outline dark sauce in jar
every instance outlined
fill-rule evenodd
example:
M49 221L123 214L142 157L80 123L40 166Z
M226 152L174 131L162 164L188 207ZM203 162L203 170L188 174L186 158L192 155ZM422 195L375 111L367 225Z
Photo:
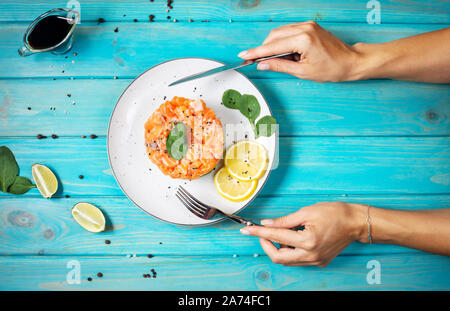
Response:
M40 49L38 50L50 48L58 44L63 41L70 31L73 25L69 22L73 21L61 16L54 16L48 16L44 18L38 22L30 33L28 37L28 43L32 49Z

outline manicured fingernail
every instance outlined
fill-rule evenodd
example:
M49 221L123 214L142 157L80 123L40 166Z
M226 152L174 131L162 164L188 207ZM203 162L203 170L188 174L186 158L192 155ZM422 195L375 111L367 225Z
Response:
M260 62L257 66L257 69L260 70L268 70L270 68L269 64L261 63Z
M262 221L261 219L261 224L264 225L268 225L273 224L274 220L273 222L273 219L263 219Z
M249 52L246 50L242 51L238 54L238 57L243 57Z
M239 230L241 231L240 232L245 235L250 235L250 233L247 229L243 228Z

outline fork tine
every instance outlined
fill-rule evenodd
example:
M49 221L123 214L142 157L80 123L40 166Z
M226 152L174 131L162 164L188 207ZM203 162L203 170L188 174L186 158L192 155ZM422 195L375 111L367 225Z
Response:
M180 185L178 189L182 192L189 198L194 201L203 209L208 209L211 208L198 200L193 196L185 189L181 186Z
M202 215L201 217L204 219L208 219L212 218L216 214L218 210L217 209L207 205L198 200L187 191L181 186L178 187L177 193L183 197L191 206L191 209L194 208L198 211L200 211Z
M178 191L177 193L181 196L188 202L189 202L192 208L194 208L200 212L204 215L206 215L209 209L201 204L197 203L199 201L193 200L193 198L182 191Z
M200 214L197 210L193 209L189 203L185 201L186 200L182 197L177 193L176 192L176 196L189 211L198 217L203 218L201 212Z
M178 194L178 197L184 201L186 203L185 206L187 205L189 210L194 213L195 212L200 217L204 218L206 214L204 211L198 208L194 205L185 197L181 194Z

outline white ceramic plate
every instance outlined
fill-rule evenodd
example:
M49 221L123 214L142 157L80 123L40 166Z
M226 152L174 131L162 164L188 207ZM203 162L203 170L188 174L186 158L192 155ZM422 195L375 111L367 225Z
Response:
M257 190L249 199L239 202L231 202L220 196L215 188L213 180L215 171L192 181L171 178L165 175L148 159L144 138L144 124L154 111L164 102L164 98L172 99L175 95L192 99L200 98L204 100L207 106L213 109L223 123L226 149L235 142L247 138L253 140L254 136L248 121L238 110L229 109L221 104L222 93L228 89L236 89L242 94L252 94L257 98L261 106L261 116L271 115L270 109L262 95L253 83L241 73L233 70L168 87L170 83L185 76L221 66L222 63L212 60L200 58L183 58L164 62L149 69L133 81L122 94L117 103L111 116L108 133L108 154L111 167L118 184L131 201L144 211L160 219L171 223L183 225L202 225L219 221L220 219L204 220L190 213L175 196L177 186L182 185L197 198L205 203L219 208L228 213L236 213L249 204L261 189L268 177L269 169L259 181ZM266 147L269 157L268 168L272 168L277 149L277 136L273 135L269 138L263 137L256 140ZM237 131L229 131L230 126L235 127ZM223 165L220 161L217 168Z

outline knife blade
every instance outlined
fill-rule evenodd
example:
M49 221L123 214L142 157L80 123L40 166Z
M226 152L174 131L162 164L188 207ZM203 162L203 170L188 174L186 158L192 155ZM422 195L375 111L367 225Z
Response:
M230 64L227 64L213 69L190 75L181 79L175 81L168 85L169 87L192 80L201 78L212 75L217 73L240 68L265 60L276 58L280 58L297 54L295 53L286 53L261 58L250 60L244 60Z

